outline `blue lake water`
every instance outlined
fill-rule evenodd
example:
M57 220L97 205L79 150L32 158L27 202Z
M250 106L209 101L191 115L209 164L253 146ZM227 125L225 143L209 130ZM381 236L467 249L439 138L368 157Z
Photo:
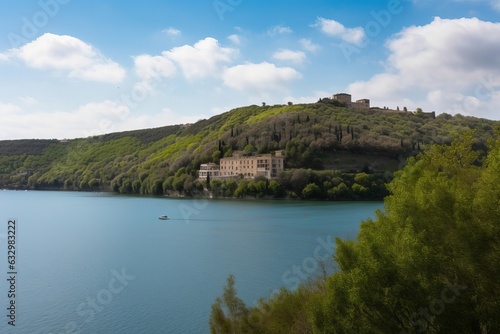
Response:
M221 293L229 274L235 274L238 294L249 306L283 286L290 288L316 274L317 260L326 256L329 242L334 237L355 238L361 220L374 216L374 211L383 207L381 202L329 202L197 200L123 196L111 194L67 192L0 191L0 333L209 333L208 322L211 304ZM7 224L10 219L16 219L16 327L8 326L9 291L7 253ZM163 213L173 219L164 221L157 218Z

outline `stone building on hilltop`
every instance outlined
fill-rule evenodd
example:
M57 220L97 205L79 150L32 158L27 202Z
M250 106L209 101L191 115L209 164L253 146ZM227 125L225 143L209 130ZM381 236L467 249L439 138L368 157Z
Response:
M368 99L363 99L357 100L354 102L352 102L352 97L350 94L344 93L339 93L334 95L333 96L333 100L335 100L339 102L344 103L348 109L359 110L369 110L370 108L370 100Z

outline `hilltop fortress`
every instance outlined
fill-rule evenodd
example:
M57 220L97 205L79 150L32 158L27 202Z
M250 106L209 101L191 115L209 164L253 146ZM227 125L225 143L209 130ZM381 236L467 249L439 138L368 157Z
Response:
M351 94L343 93L337 93L332 96L332 99L341 103L344 104L347 109L356 110L382 110L392 112L398 112L403 113L407 112L406 110L400 111L398 106L397 109L392 109L385 107L382 108L378 107L370 107L370 99L360 99L353 102ZM431 112L415 111L423 116L428 117L435 118L435 112L433 111Z
M344 103L348 109L363 110L369 110L370 108L370 100L368 99L361 99L354 102L352 102L352 98L350 94L344 93L340 93L333 95L333 100L335 100L341 103Z

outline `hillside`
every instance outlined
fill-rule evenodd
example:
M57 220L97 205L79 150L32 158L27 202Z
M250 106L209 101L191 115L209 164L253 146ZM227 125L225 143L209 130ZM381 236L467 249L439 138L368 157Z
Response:
M479 166L477 157L485 152L474 151L475 140L469 131L449 145L434 145L411 159L388 186L391 194L384 199L384 207L376 212L373 219L362 220L357 238L349 240L337 238L331 240L333 253L329 260L318 256L315 249L314 258L309 257L283 274L281 288L250 306L238 297L233 274L228 276L227 284L211 306L210 333L264 333L268 334L357 333L430 333L492 334L500 332L500 291L498 278L500 274L500 223L500 187L496 186L500 181L500 128L489 142L488 152Z
M249 154L266 153L281 149L287 157L284 173L273 183L262 180L238 182L213 180L212 192L217 196L285 196L309 198L381 198L385 193L384 184L392 179L392 172L402 167L406 158L433 143L446 144L467 130L475 130L476 148L484 150L487 139L492 136L493 129L498 122L459 115L453 116L445 114L433 118L421 113L403 112L396 113L382 110L354 111L337 106L328 98L312 104L241 107L193 124L123 132L67 141L49 140L28 140L0 141L0 187L15 189L52 189L113 191L125 193L197 195L206 186L196 180L199 164L212 161L217 162L222 156L230 156L234 150L242 150Z

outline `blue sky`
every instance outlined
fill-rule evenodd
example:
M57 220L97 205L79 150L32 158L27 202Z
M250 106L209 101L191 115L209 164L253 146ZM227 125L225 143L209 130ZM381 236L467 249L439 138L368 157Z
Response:
M305 1L197 0L186 1L48 0L15 2L0 0L0 139L41 138L73 138L119 131L194 122L243 105L313 102L338 92L350 92L354 99L370 98L373 106L406 107L410 110L420 107L425 110L500 119L500 0L469 0Z

